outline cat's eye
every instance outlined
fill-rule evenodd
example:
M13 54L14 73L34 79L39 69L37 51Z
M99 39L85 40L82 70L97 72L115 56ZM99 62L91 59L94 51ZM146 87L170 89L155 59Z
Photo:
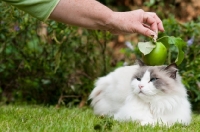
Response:
M139 81L141 81L141 79L139 78L135 78Z
M153 82L157 80L159 78L151 78L150 81Z

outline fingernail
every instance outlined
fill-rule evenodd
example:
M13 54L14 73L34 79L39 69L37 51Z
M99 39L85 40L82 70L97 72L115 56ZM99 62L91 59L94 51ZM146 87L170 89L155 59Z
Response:
M154 31L151 31L151 35L153 38L156 34Z
M151 37L153 38L154 42L156 42L157 38L158 35L157 35L156 31L155 31L151 33Z
M158 30L154 30L155 33L158 34Z

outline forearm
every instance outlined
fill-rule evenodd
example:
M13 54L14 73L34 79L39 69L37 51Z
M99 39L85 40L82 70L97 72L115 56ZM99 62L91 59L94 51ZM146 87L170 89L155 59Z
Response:
M162 26L162 22L160 19L155 13L151 12L145 12L142 10L136 10L128 12L114 12L110 9L102 4L94 0L60 0L60 1L51 14L49 18L58 21L68 24L73 25L79 26L91 29L98 29L107 30L115 34L116 34L139 33L148 36L157 36L157 32L160 31L164 31L163 24Z
M109 30L109 17L110 19L113 12L109 8L94 0L60 0L60 1L52 13L51 12L50 19L51 19L62 22L68 24L79 26L91 29L102 29Z

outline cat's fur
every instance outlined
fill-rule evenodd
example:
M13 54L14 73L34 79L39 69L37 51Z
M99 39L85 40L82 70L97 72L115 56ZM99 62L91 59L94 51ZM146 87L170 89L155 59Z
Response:
M142 125L151 124L153 125L158 124L172 125L175 123L180 123L186 125L190 124L191 118L191 106L187 98L187 94L186 90L184 86L181 82L181 76L177 73L177 69L174 64L167 66L145 66L140 61L140 65L127 66L119 68L104 77L99 78L96 83L96 86L90 95L89 99L92 99L91 105L92 105L95 114L100 115L114 116L115 119L121 121L131 120L140 122Z

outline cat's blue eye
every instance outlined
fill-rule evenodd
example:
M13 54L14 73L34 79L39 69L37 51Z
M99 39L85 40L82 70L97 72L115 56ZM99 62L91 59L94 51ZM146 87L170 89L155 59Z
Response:
M153 82L157 80L159 78L151 78L150 81Z
M139 81L141 81L141 79L139 78L135 78Z

